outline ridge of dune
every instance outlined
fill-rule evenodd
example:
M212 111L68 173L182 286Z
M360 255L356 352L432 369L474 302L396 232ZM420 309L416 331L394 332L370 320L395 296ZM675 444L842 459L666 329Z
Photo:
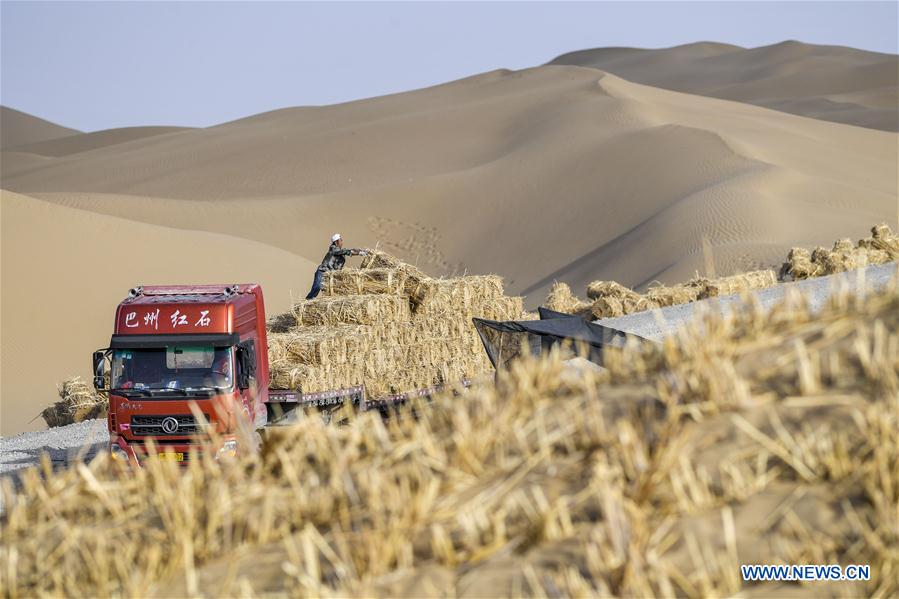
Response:
M73 134L63 137L16 146L14 151L34 154L46 157L59 157L126 143L131 141L192 130L190 127L158 126L148 126L144 127L130 127L109 129L86 133Z
M847 47L816 45L790 40L768 46L749 48L704 42L660 49L626 48L582 50L561 55L547 64L583 66L609 72L630 81L671 90L750 103L808 117L888 131L899 131L899 59L896 55L865 51Z
M80 133L80 131L63 126L9 107L0 105L0 149L5 150L27 144L59 138Z
M0 388L0 435L43 428L43 422L30 420L56 398L56 382L77 374L90 381L89 353L108 344L111 319L116 305L131 287L141 284L220 283L261 282L266 293L266 308L273 313L289 309L291 298L305 294L306 275L316 266L303 258L263 244L218 233L180 230L67 207L0 189L2 207L2 311L3 345Z

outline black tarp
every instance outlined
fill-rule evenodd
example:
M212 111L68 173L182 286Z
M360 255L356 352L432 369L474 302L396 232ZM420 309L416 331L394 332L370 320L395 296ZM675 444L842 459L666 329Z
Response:
M539 308L540 320L516 321L494 321L474 317L473 321L489 357L495 368L502 368L510 361L521 355L522 350L536 356L548 353L555 346L562 346L602 366L602 348L609 345L621 346L630 335L615 329L590 322L579 316L556 312L543 308Z

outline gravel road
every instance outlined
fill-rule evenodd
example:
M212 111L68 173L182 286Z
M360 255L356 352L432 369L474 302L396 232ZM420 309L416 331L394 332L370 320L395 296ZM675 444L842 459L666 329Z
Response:
M0 475L12 471L39 463L41 454L47 452L54 467L65 466L79 454L88 461L108 444L108 436L105 419L94 419L61 427L53 428L42 431L21 433L17 435L0 438Z
M55 468L65 466L78 455L88 460L104 449L108 441L106 421L98 419L37 432L29 432L7 437L0 437L0 475L8 475L19 469L38 464L41 453L47 452ZM728 296L665 308L658 311L641 313L615 318L602 319L595 322L651 339L659 340L693 318L699 306L704 305L710 309L725 312L740 304L740 296ZM854 272L785 284L756 292L756 296L764 308L768 308L783 298L789 289L796 289L806 296L813 310L820 309L828 298L842 285L854 291L858 288L859 276ZM897 264L868 267L865 271L862 288L872 290L883 288L897 275Z

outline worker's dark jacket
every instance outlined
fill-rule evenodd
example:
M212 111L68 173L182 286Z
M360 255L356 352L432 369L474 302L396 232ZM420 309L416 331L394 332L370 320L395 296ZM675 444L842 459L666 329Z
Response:
M345 262L345 257L359 252L358 250L338 247L336 243L332 243L326 255L318 268L319 271L340 270L344 268Z

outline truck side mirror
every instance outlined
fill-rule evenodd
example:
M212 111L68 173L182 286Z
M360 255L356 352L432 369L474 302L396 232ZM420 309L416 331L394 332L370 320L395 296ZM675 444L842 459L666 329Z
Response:
M105 362L108 350L99 350L94 352L92 361L94 377L93 378L93 383L96 390L101 391L106 391L105 372Z

